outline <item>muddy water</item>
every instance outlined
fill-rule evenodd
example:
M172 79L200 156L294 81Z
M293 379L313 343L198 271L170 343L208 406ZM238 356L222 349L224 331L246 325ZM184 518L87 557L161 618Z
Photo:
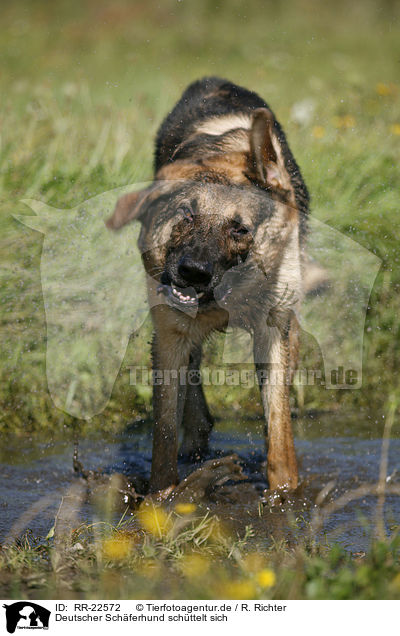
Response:
M221 422L216 425L212 438L212 453L205 468L182 461L180 465L181 477L189 476L198 470L169 502L171 506L178 500L194 500L202 510L216 512L228 525L242 533L247 524L253 527L257 542L270 543L272 535L275 539L286 538L295 543L296 536L304 534L305 524L317 510L315 503L323 488L328 490L324 503L331 502L344 493L363 484L377 482L381 455L383 422L374 418L325 414L296 419L294 424L301 479L300 490L282 502L271 499L265 491L267 485L264 479L265 463L261 422ZM126 489L121 487L120 509L114 513L117 520L128 503L132 503L132 483L139 493L144 491L151 464L151 441L148 426L138 423L125 435L117 439L93 439L80 441L80 459L85 469L98 472L87 481L75 477L72 466L73 446L70 440L8 439L0 456L0 539L22 534L28 527L36 536L45 537L53 525L62 497L66 495L73 484L80 484L85 494L76 511L78 521L91 521L96 514L95 497L86 494L102 493L103 481L116 473L127 476ZM367 549L376 508L376 498L367 495L346 505L330 515L319 535L320 539L340 542L346 549L356 552ZM389 484L400 484L400 439L394 436L390 443L388 462ZM400 496L386 496L385 515L387 528L400 523ZM221 460L235 452L239 460Z

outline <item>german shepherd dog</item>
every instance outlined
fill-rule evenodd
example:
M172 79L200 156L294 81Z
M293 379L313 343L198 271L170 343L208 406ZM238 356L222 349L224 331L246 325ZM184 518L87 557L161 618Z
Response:
M154 418L153 448L150 492L157 492L178 483L178 425L183 424L182 454L197 457L206 454L212 421L200 382L192 383L182 382L182 372L200 373L202 342L215 330L223 331L228 324L246 329L253 335L254 357L266 423L267 474L270 490L295 489L299 483L289 404L289 387L297 356L298 326L296 316L302 295L303 252L309 202L308 192L280 125L266 103L256 94L220 78L210 77L192 83L162 124L156 138L154 182L146 189L122 196L107 223L108 228L117 229L135 219L142 223L139 244L148 282L148 292L154 328L153 351L153 368L159 372L168 371L168 381L154 384L153 404ZM281 371L271 377L273 369Z

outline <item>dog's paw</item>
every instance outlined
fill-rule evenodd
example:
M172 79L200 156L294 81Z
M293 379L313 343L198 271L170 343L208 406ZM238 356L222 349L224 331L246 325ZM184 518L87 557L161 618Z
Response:
M170 502L180 500L199 502L203 500L209 500L212 493L219 487L225 484L229 481L238 482L248 479L243 473L237 455L231 455L225 457L208 460L199 468L183 479L180 483L170 494L168 499Z

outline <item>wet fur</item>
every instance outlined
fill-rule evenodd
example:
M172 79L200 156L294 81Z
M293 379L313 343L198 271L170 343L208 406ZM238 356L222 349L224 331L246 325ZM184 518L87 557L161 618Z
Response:
M266 421L266 440L268 451L268 478L271 489L292 489L297 487L298 478L289 407L289 381L297 360L298 325L296 316L302 296L302 265L309 199L307 190L281 127L267 105L258 95L219 78L205 78L189 86L178 103L161 125L156 138L154 184L144 191L127 195L119 201L107 226L116 229L135 218L143 222L139 243L148 277L148 291L154 327L153 368L179 371L187 366L193 373L200 369L202 343L214 330L224 330L229 323L246 329L254 335L254 355L257 371L261 374L274 367L282 370L285 380L274 386L259 380ZM177 483L178 425L183 424L182 453L200 457L206 453L212 421L201 386L182 386L177 377L168 384L154 387L154 427L151 490L157 491ZM212 290L224 289L224 281L235 275L236 263L244 263L226 301L200 306L195 317L161 302L158 290L163 271L179 283L179 263L194 235L197 242L195 249L213 264ZM188 200L195 209L189 224L179 211ZM252 230L237 237L232 229L235 223ZM239 302L245 293L247 302Z

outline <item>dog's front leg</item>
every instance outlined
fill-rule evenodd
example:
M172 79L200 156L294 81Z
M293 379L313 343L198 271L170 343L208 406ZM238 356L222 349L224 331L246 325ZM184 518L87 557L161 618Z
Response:
M289 393L291 372L290 365L290 329L295 327L288 320L285 326L268 326L255 332L254 345L254 355L266 422L267 474L270 490L277 490L286 489L293 490L298 486L298 472L292 428L289 400Z
M178 425L182 416L186 387L185 383L186 375L185 371L189 360L189 347L183 339L172 330L166 333L165 328L161 334L156 328L153 344L153 369L154 373L153 396L153 415L154 419L152 463L150 483L150 491L155 493L179 482L177 462L178 448L178 437L177 433Z
M201 381L200 367L201 361L201 346L191 348L188 371L188 381L182 419L183 429L183 438L179 452L181 456L188 456L193 459L197 460L207 454L209 447L209 438L213 424L213 420L208 408L205 398Z

